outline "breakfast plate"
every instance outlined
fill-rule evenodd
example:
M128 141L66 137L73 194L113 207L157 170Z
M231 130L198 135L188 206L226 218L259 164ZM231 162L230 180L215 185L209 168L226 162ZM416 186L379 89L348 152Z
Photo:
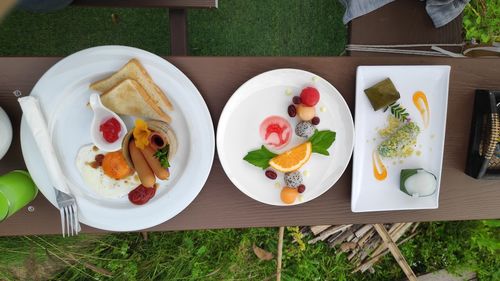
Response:
M239 87L226 104L220 118L217 131L217 147L219 158L227 176L240 191L257 201L275 206L295 205L307 202L321 195L332 187L343 173L349 162L353 148L354 128L351 112L341 94L326 80L313 73L296 69L278 69L263 73L252 78ZM294 165L288 165L286 157L295 159Z
M356 134L353 165L351 208L353 212L360 212L438 208L439 194L443 157L447 108L450 66L425 66L361 66L357 68L356 89ZM381 98L382 93L386 96Z
M192 202L201 190L207 179L213 160L215 144L214 131L210 114L202 97L192 82L177 67L160 57L139 49L122 46L102 46L82 50L63 59L53 66L41 77L30 94L38 99L47 122L53 145L69 186L78 203L80 222L96 228L115 231L131 231L149 228L164 222L178 214ZM92 142L90 131L93 113L89 105L89 98L94 91L88 87L102 81L125 65L135 60L141 63L157 86L157 91L166 93L173 107L168 116L169 126L167 130L175 131L176 143L175 157L170 160L169 179L155 184L156 193L147 204L135 205L123 194L118 198L100 195L114 195L112 189L98 193L94 192L96 188L104 189L110 187L103 181L97 182L88 179L98 172L87 167L88 162L95 157L99 150L95 147L90 150ZM24 159L31 175L42 193L53 205L57 207L54 189L51 184L33 136L23 116L21 124L21 145ZM142 87L134 81L128 81L129 85L124 85L126 90L109 90L112 94L106 95L115 97L130 90L132 86ZM138 123L138 118L121 115L132 134L131 124ZM126 100L115 104L121 110ZM140 174L130 181L139 181ZM96 186L89 186L88 182L93 182ZM145 92L141 87L137 92ZM120 153L114 155L123 158ZM83 165L86 172L82 173Z

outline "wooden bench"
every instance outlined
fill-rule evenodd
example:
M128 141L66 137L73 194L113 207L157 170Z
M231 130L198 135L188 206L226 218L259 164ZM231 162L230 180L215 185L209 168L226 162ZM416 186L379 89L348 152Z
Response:
M171 55L179 56L188 55L187 36L187 8L218 8L218 0L76 0L71 4L82 6L107 7L142 7L169 8L170 37Z
M456 18L446 25L440 28L435 28L425 9L425 2L414 0L399 0L388 4L372 12L351 21L349 25L349 44L378 45L414 44L459 44L463 42L462 31L462 15ZM386 56L391 54L382 53L362 52L350 51L350 56L368 56L379 55ZM451 51L458 52L462 51L460 47L455 47L451 48L445 48Z

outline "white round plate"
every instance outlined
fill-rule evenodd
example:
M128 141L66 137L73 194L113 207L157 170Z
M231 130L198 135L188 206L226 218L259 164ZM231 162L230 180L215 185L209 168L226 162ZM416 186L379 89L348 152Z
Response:
M219 121L217 132L217 147L219 158L226 173L235 186L248 196L263 203L280 206L286 205L280 199L281 188L284 184L283 174L278 172L278 178L274 181L267 178L262 169L254 166L242 159L250 151L260 148L263 143L259 133L260 123L267 117L273 115L281 116L288 120L294 130L298 117L290 118L287 113L287 108L292 102L292 97L299 94L304 87L312 86L318 89L320 93L320 100L316 107L316 114L322 122L316 127L320 130L331 130L336 132L336 140L329 150L330 156L325 156L314 153L309 161L300 169L304 174L304 184L307 190L299 196L294 205L307 202L321 195L334 185L343 173L349 162L352 153L354 129L353 121L349 108L340 93L326 80L310 72L294 69L277 69L260 74L249 80L237 89L224 108ZM273 152L283 152L305 141L293 133L291 142L285 148Z
M38 98L47 121L56 153L78 204L80 221L92 227L115 231L132 231L152 227L166 221L179 213L191 203L201 190L206 181L213 161L215 142L211 117L202 96L190 80L175 66L158 56L139 49L121 46L101 46L80 51L61 60L47 71L40 79L30 94ZM173 117L171 125L178 139L178 150L171 164L171 178L167 181L161 182L156 194L149 202L141 206L132 205L126 196L118 199L103 199L94 194L90 187L86 186L76 167L75 158L79 149L85 145L91 144L90 127L93 114L87 103L92 92L89 88L90 83L108 76L122 67L132 58L136 58L142 63L158 86L168 95L174 106L174 111L168 113ZM29 171L40 191L53 205L57 207L54 191L33 137L23 116L21 124L21 145L24 158Z

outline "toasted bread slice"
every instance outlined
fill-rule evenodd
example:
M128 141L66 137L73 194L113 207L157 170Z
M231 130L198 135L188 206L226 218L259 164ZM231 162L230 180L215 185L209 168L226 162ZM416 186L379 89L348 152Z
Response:
M144 67L136 58L132 59L118 71L109 77L95 82L90 85L90 88L99 92L104 93L108 91L124 79L130 78L138 82L144 89L155 103L166 113L173 110L172 104L166 95L154 82Z
M171 120L170 116L162 110L137 81L130 79L125 79L110 90L101 95L101 100L104 106L105 106L116 113L120 114L152 119L159 120L169 123Z

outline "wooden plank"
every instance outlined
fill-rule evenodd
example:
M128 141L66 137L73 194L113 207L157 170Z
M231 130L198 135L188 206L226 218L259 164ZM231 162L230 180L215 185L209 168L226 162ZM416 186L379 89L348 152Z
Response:
M84 6L117 7L150 7L173 8L218 8L218 0L75 0L71 3L74 5Z
M225 174L216 155L211 172L204 188L191 205L174 218L146 231L256 227L273 227L285 225L328 225L432 221L499 218L500 210L500 180L475 180L464 173L475 88L500 89L500 59L464 59L417 57L167 57L166 59L186 74L193 81L209 107L215 127L226 102L240 85L257 74L273 69L286 67L304 69L320 75L335 86L343 96L353 113L354 105L356 68L360 65L451 65L451 71L444 157L439 209L358 213L351 213L351 164L333 187L321 196L307 203L287 208L265 205L251 199L234 187ZM18 89L27 95L44 72L61 58L25 58L5 57L0 59L0 104L6 111L13 123L14 133L13 145L4 159L0 160L0 174L16 169L25 168L19 144L19 128L21 113L18 103L12 92ZM30 213L26 207L0 225L0 235L55 234L60 232L58 211L40 194L31 205L36 209ZM83 225L83 232L103 232Z
M372 12L351 21L349 25L349 44L365 44L388 45L401 44L454 43L462 43L462 16L458 17L446 25L440 28L435 28L425 9L425 2L412 0L399 0L388 4ZM356 52L354 51L349 53L352 56L388 56L388 54ZM462 48L451 48L450 50L457 52Z
M403 271L406 275L410 281L415 281L417 280L416 276L411 268L408 264L404 257L401 253L398 247L395 243L391 238L391 237L385 228L382 224L374 224L374 227L379 235L380 235L382 239L391 252Z
M476 280L476 273L472 272L466 272L458 274L453 274L443 269L438 271L419 276L417 279L419 281L463 281Z
M316 235L322 232L330 227L332 225L320 225L318 226L311 226L310 229L314 236L315 235Z
M171 54L177 56L183 56L187 55L188 51L187 40L187 13L185 9L169 9L170 33L171 41L170 39L171 45Z

